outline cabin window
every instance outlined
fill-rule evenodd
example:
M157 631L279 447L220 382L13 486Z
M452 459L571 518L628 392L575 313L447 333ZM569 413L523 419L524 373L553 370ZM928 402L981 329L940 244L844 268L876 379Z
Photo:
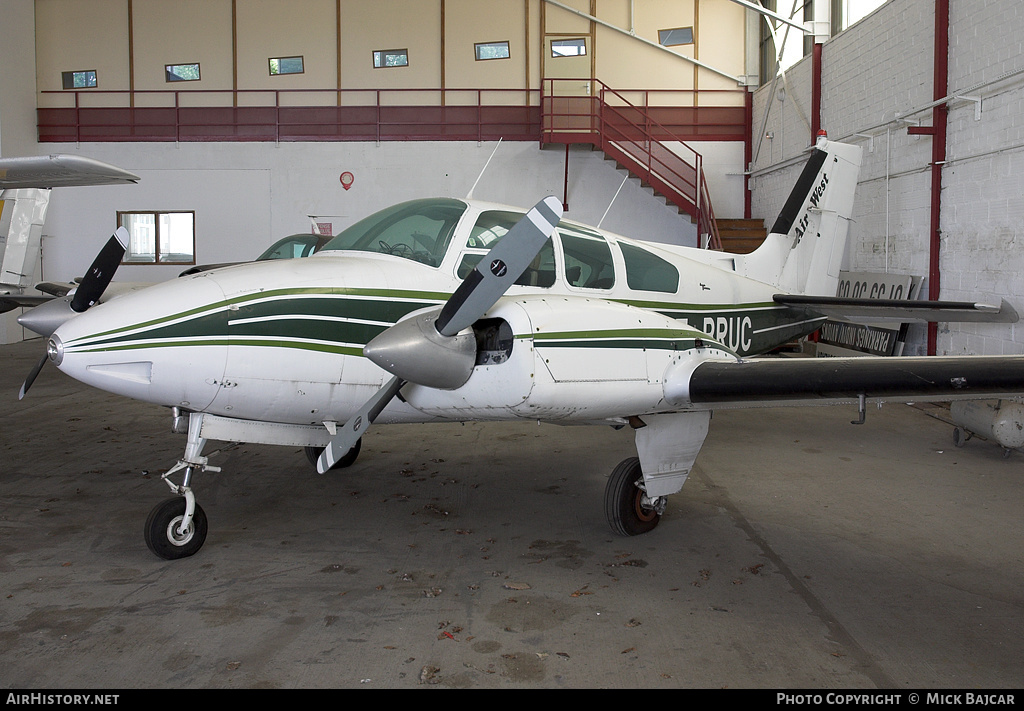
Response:
M129 240L122 263L129 264L195 264L195 213L191 211L138 211L138 212L117 212L118 225L123 227L129 232Z
M456 225L467 207L465 203L452 199L422 199L399 204L376 213L354 224L340 233L324 246L322 250L352 250L388 254L414 260L434 267L439 266L444 256Z
M456 275L462 280L476 267L479 262L524 215L516 212L492 210L481 213L470 232ZM553 245L550 237L533 261L527 267L515 283L522 286L551 287L555 282L555 261Z
M679 274L675 266L658 256L646 250L629 244L619 243L624 259L627 284L630 289L674 293L678 290Z
M559 230L564 257L565 277L570 286L591 289L611 289L615 283L614 267L610 248L606 240L599 235L585 232L577 229L560 226Z

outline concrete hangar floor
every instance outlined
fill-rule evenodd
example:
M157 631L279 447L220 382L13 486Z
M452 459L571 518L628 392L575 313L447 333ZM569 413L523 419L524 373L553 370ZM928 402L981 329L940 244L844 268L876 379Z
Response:
M857 409L836 407L717 412L697 467L652 534L626 539L611 533L602 513L604 481L617 462L635 452L629 430L523 425L380 426L368 435L357 463L340 473L318 476L298 449L236 445L213 458L223 472L198 475L193 484L210 520L209 538L197 556L170 563L152 555L142 537L149 510L170 493L158 477L182 454L185 437L171 434L169 412L94 391L47 367L23 402L16 399L20 383L43 351L42 341L0 347L0 391L7 394L0 427L0 679L7 688L401 688L428 685L465 688L805 688L826 689L1017 688L1024 675L1024 456L975 438L957 450L941 409L895 405L869 409L865 425L851 425Z

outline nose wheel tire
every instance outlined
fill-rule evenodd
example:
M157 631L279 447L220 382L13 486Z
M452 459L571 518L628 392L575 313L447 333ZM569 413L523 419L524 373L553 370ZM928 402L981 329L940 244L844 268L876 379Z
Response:
M634 456L621 462L610 475L605 492L605 510L608 523L615 532L627 536L632 536L646 533L654 529L660 521L659 502L650 500L642 487L643 476L639 459Z
M164 501L152 510L145 525L145 539L148 547L155 555L166 560L173 560L192 556L201 548L207 536L208 526L206 515L200 506L196 504L191 523L184 531L179 530L186 511L186 500L180 496Z

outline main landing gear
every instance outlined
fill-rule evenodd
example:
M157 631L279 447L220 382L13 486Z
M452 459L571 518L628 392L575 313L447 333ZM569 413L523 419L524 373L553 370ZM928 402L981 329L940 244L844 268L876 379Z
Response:
M632 457L622 461L611 473L605 491L605 513L609 524L616 533L627 536L633 536L649 532L657 526L666 506L666 497L649 497L646 492L639 458Z

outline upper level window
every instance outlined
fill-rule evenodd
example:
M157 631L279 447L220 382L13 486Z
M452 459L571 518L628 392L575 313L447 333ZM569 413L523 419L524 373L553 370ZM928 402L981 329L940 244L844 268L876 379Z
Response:
M287 57L269 58L268 62L270 75L300 74L304 72L304 63L302 55L301 56Z
M630 289L674 293L678 290L679 274L675 266L658 256L648 251L632 245L620 242L619 245L623 255L625 264L627 284Z
M201 79L199 63L190 63L188 64L183 64L165 65L165 82L191 81L197 81Z
M659 43L664 46L672 46L693 44L693 27L684 27L678 28L659 30Z
M558 229L561 240L564 257L565 276L570 286L592 289L611 289L615 283L615 276L611 250L606 240L598 234L588 232L574 226L560 225Z
M470 232L457 272L459 278L464 279L476 266L479 262L524 215L521 213L493 210L482 212ZM549 237L538 254L515 283L522 286L551 287L555 281L555 256L552 242Z
M62 72L62 85L63 89L95 88L97 85L97 74L96 70L81 70L79 71L70 71Z
M573 57L584 56L587 54L585 37L576 39L551 40L551 57Z
M118 225L126 228L130 237L122 262L133 264L195 264L195 213L191 211L141 211L139 212L118 212Z
M377 50L373 52L373 64L374 68L387 68L408 66L409 62L407 49L394 49L392 50Z
M476 60L506 59L510 57L509 41L500 41L498 42L477 43L474 45Z

